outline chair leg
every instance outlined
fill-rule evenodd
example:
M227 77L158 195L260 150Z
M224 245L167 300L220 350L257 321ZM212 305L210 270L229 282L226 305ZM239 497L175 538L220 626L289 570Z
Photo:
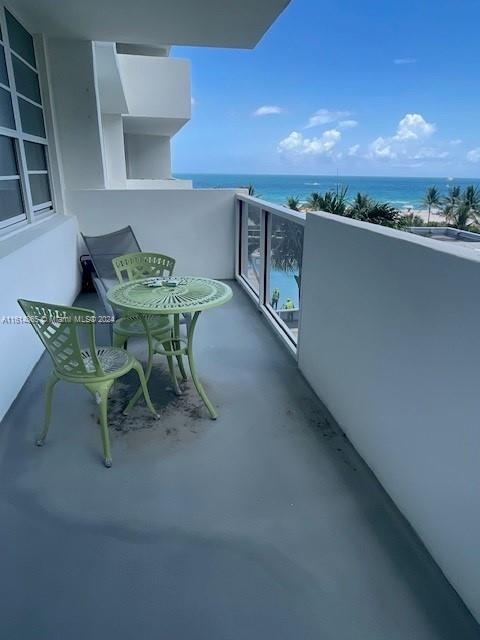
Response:
M43 446L48 433L49 428L51 419L52 400L54 388L59 379L56 374L52 372L48 380L46 390L46 395L45 412L44 423L42 431L36 440L36 446Z
M120 348L124 348L126 349L128 341L128 338L123 334L115 332L113 332L112 345L113 347Z
M178 366L180 370L182 377L184 381L187 380L187 376L183 361L183 359L182 355L176 355Z
M147 406L153 415L155 419L159 419L159 415L156 411L151 400L146 381L143 369L140 363L136 361L133 366L139 377L143 393Z
M104 463L105 467L110 468L112 465L112 459L108 428L108 399L109 391L114 380L109 381L97 386L95 394L96 399L99 406L99 412L101 433L104 457Z

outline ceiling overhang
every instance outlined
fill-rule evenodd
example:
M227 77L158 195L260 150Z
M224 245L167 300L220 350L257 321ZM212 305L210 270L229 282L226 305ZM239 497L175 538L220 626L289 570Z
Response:
M55 37L106 41L150 45L183 45L240 48L253 48L291 0L14 0L10 4L31 31Z

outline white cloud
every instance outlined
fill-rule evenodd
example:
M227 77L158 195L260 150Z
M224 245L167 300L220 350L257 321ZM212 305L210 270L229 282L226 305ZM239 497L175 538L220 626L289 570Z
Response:
M275 105L264 105L259 107L254 111L252 115L256 117L261 116L280 114L284 112L284 110L282 107Z
M327 124L335 122L346 118L351 115L351 111L330 110L323 108L316 111L309 119L308 123L305 127L306 129Z
M463 140L458 138L456 139L454 139L450 140L450 145L455 146L457 146L463 143Z
M466 157L468 161L474 163L478 163L480 160L480 147L478 147L471 150L467 153Z
M412 157L412 158L416 160L423 159L446 159L449 155L449 151L443 151L440 149L432 147L422 147L416 151Z
M414 64L418 61L414 58L408 57L404 58L397 58L393 60L393 63L397 65L405 65Z
M415 140L428 137L436 131L436 124L427 122L421 114L413 113L407 113L400 121L398 125L397 132L393 139L400 140Z
M394 161L397 166L420 166L426 161L445 161L450 155L449 151L437 144L426 145L426 140L436 132L436 125L426 120L420 113L408 113L398 122L396 134L386 137L377 137L369 146L366 158L383 161ZM480 149L479 151L479 162L480 160Z
M358 125L358 121L351 119L346 119L348 120L343 120L339 121L338 126L341 128L354 128Z
M360 146L359 144L355 144L348 149L347 154L349 156L355 156L357 155L360 148Z
M193 108L196 104L196 101L194 97L192 95L191 100L191 105Z
M331 129L323 132L320 136L311 138L305 138L302 133L293 130L288 136L279 142L277 150L281 153L288 153L300 155L328 155L335 146L341 140L341 133L336 129Z
M397 156L397 154L392 147L391 140L379 137L370 144L368 157L376 158L381 159L395 159Z

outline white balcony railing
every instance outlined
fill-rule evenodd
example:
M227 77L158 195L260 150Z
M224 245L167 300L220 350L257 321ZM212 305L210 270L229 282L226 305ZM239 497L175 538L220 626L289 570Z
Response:
M237 195L236 246L235 276L238 281L252 298L289 348L296 353L296 349L300 323L300 306L301 276L305 214L246 195Z

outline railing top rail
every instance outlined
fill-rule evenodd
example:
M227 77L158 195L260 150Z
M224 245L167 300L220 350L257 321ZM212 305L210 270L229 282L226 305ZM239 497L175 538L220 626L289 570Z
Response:
M306 213L295 211L284 206L275 204L262 199L251 196L240 194L236 194L236 199L257 206L263 210L302 225L305 225Z

